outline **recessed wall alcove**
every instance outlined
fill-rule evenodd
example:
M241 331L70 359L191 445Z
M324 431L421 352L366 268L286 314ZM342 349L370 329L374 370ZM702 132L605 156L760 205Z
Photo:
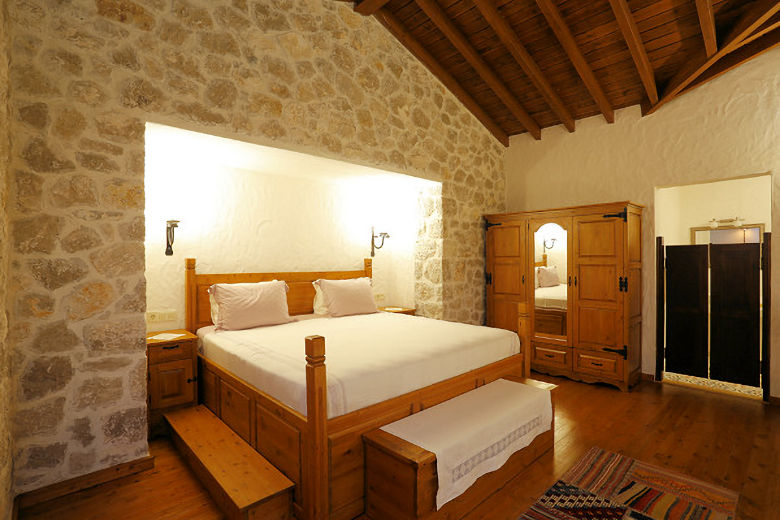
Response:
M378 304L418 307L421 313L440 318L442 286L415 274L424 270L426 262L441 262L441 246L436 243L441 235L441 183L322 157L228 139L147 122L145 141L145 190L147 329L156 330L184 327L184 258L197 258L199 272L250 272L357 269L370 254L371 229L391 235L374 258L374 288ZM166 255L166 221L177 220L172 256Z

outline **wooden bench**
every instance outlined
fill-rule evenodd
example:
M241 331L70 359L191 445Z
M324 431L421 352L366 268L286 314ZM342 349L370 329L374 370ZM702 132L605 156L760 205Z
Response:
M455 520L463 517L502 488L506 483L553 447L554 414L551 430L540 434L525 448L514 453L500 469L483 475L463 493L445 504L437 511L436 498L438 487L437 467L435 454L391 433L378 429L363 435L366 469L366 516L372 520L431 520L440 519ZM513 380L552 391L555 385L529 379L513 378ZM465 416L469 410L463 410Z
M171 434L177 448L222 510L228 520L287 520L292 518L291 508L293 483L205 407L199 406L175 411L164 415L171 428Z

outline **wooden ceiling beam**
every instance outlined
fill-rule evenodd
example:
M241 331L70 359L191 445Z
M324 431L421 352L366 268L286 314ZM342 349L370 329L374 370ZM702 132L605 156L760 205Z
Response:
M695 0L697 11L706 53L709 58L717 52L717 44L715 22L712 0Z
M741 46L722 58L715 64L709 68L687 87L686 93L695 88L739 66L776 47L780 46L780 26L773 30L765 33L761 36Z
M641 80L651 104L654 105L659 101L658 92L653 69L648 56L638 28L626 0L608 0L611 6L621 32L628 46L629 50L638 72Z
M519 39L516 33L494 5L492 0L474 0L474 3L505 46L538 90L569 132L573 132L575 128L575 120L542 71Z
M780 26L780 11L771 18L771 19L766 21L749 36L742 40L740 47L749 43L773 31Z
M361 2L356 4L354 8L355 11L365 16L369 16L372 15L384 7L390 0L362 0Z
M386 9L382 8L375 13L375 18L402 44L419 60L423 63L434 76L438 78L451 93L457 97L460 101L492 134L495 138L505 146L509 146L509 139L507 134L484 110L476 101L460 84L425 48L392 13Z
M608 123L614 123L614 111L602 88L576 42L573 35L557 7L551 0L536 0L537 4L577 72Z
M670 81L660 100L646 111L645 115L651 114L676 97L723 57L738 48L751 38L754 33L759 30L780 11L780 2L776 0L757 0L750 8L736 23L729 33L724 43L716 53L708 58L705 54L694 55L685 61L686 65Z
M537 140L541 139L541 129L534 119L528 114L519 101L477 51L438 4L435 0L415 0L420 7L473 68L487 85L491 88L527 131Z

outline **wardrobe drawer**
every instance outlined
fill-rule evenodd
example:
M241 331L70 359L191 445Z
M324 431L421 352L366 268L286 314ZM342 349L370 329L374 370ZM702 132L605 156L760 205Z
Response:
M574 371L579 372L593 374L612 379L621 379L623 372L623 359L616 355L587 350L574 349Z
M533 352L532 363L552 367L571 370L572 364L571 356L572 352L572 348L560 347L533 343Z

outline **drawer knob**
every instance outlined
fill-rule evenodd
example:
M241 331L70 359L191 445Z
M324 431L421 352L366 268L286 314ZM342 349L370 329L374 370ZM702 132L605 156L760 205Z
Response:
M597 362L592 362L590 363L594 366L602 367L603 365L603 363Z
M165 346L162 347L164 351L165 350L172 350L177 349L180 347L177 343L177 345Z
M549 358L553 358L555 356L552 354L544 354L545 357Z

